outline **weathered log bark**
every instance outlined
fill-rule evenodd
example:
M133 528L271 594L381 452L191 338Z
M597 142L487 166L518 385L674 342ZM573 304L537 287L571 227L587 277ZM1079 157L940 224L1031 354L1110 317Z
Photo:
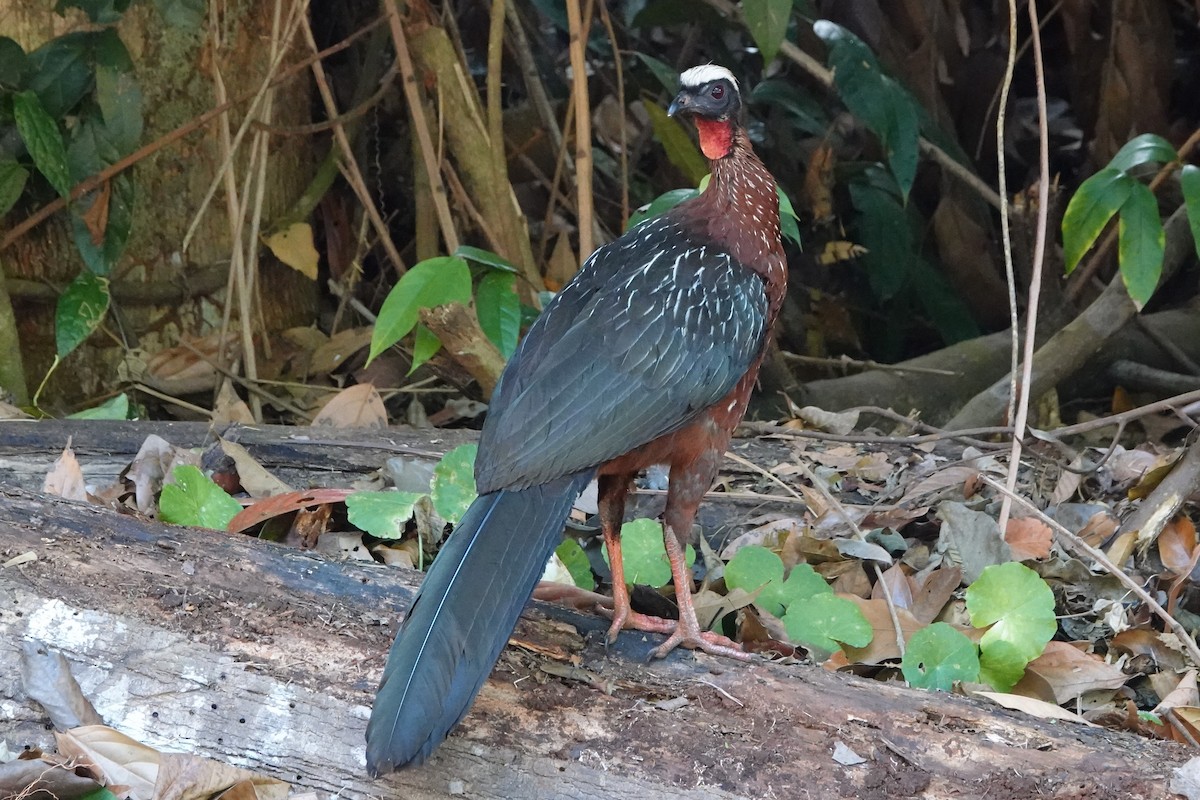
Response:
M5 735L9 747L50 745L42 714L24 696L17 677L20 642L33 637L65 653L100 714L116 728L157 748L195 752L251 768L314 790L358 798L377 794L420 798L459 794L480 798L629 796L642 798L827 797L1167 797L1170 770L1187 758L1182 748L1109 731L1043 722L962 698L828 673L811 666L734 662L678 651L664 661L643 663L654 640L628 633L610 650L601 643L606 620L537 603L525 617L471 714L428 764L372 783L364 776L362 739L367 711L397 613L409 603L417 576L410 571L358 563L337 563L241 536L159 525L22 491L0 490L0 563L27 551L39 558L0 571L0 704L8 718ZM859 766L841 766L830 757L839 741L867 760Z

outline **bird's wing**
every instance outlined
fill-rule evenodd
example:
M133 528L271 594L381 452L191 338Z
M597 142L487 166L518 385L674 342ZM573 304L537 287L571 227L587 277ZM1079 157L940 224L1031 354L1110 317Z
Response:
M548 304L509 363L493 395L475 469L480 492L531 486L604 463L685 425L732 390L761 350L766 332L767 300L763 281L716 245L699 243L668 216L644 224L596 252L567 286Z

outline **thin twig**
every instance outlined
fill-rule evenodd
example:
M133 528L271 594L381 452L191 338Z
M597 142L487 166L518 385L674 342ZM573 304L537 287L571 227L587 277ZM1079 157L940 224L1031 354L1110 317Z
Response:
M423 102L421 98L414 66L408 46L407 37L400 19L397 4L394 0L382 0L387 10L388 21L401 70L403 88L413 125L420 147L434 204L447 248L451 252L457 250L460 242L448 204L447 196L439 168L440 158L432 140Z
M1010 364L1007 421L1012 422L1016 417L1017 389L1017 377L1020 364L1019 313L1016 291L1016 278L1012 249L1010 204L1005 203L1001 208L1002 251L1004 260L1010 321ZM1008 0L1009 23L1008 32L1008 51L1005 71L1002 79L996 125L998 180L999 191L1002 197L1008 198L1006 170L1005 128L1008 102L1016 60L1017 18L1016 0ZM1014 478L1019 462L1019 448L1010 461L1010 471ZM1014 438L1013 447L1018 449L1020 443Z
M584 26L579 0L566 0L570 38L569 49L572 74L572 102L575 107L575 154L579 248L579 259L581 263L589 256L594 248L592 219L593 214L590 111L586 57L586 43L587 31ZM592 0L588 0L588 16L589 22Z
M1039 125L1039 167L1037 220L1029 290L1027 300L1024 351L1021 367L1020 398L1017 404L1008 477L1008 487L1011 492L1015 490L1020 464L1021 447L1027 421L1032 385L1032 372L1036 341L1036 331L1040 291L1048 224L1050 182L1049 161L1049 139L1044 67L1036 0L1028 0L1033 45ZM1011 506L1006 497L1002 502L999 517L1000 530L1005 531Z
M617 101L621 114L619 153L621 193L621 224L623 228L630 214L629 201L628 170L628 125L622 60L614 26L606 2L599 3L601 20L608 36L614 57L617 91Z
M1054 530L1060 540L1066 543L1078 554L1082 553L1099 565L1142 601L1177 637L1192 659L1194 665L1200 665L1200 649L1189 632L1138 583L1116 565L1101 551L1088 545L1085 541L1053 519L1024 497L1012 492L989 476L980 474L981 480L1011 499Z
M816 357L781 351L784 358L789 361L811 365L847 368L855 368L867 371L879 371L901 373L924 374L953 377L958 377L962 373L952 370L923 367L907 367L900 365L885 364L870 360L858 360L843 356L835 358L829 357Z
M492 0L490 12L489 33L487 49L487 67L486 90L488 137L490 141L491 153L497 176L506 174L506 152L503 121L502 88L502 72L506 0Z

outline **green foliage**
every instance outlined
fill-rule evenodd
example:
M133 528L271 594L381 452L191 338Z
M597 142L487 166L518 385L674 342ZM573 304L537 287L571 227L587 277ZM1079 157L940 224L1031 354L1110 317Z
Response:
M349 522L378 539L393 540L401 538L407 523L413 516L415 504L425 495L419 493L394 491L384 491L353 493L345 498Z
M497 347L506 360L516 351L521 325L521 307L516 291L516 276L511 272L502 271L497 269L485 274L479 282L476 294L476 311L481 329Z
M626 583L630 585L641 584L658 588L666 585L672 578L670 566L663 542L663 528L657 521L649 519L639 519L623 524L621 531L621 549ZM694 563L695 555L693 548L688 544L685 557L689 566ZM608 564L608 554L606 549L603 556Z
M644 207L631 214L626 225L626 230L630 230L641 223L658 216L679 204L698 195L699 189L682 188L668 191L660 195Z
M556 554L566 567L570 574L576 586L591 592L595 587L595 580L586 553L576 540L568 537L556 549Z
M822 577L809 564L797 564L784 579L784 564L777 554L760 546L741 547L725 567L725 580L727 587L757 593L755 603L766 612L781 618L791 639L814 649L829 652L837 650L839 641L855 647L867 646L874 632L859 609L852 602L836 596Z
M64 358L97 329L107 312L110 299L108 279L83 270L68 286L58 300L55 317L56 350L58 359Z
M655 103L646 103L644 107L649 116L655 137L663 146L669 161L692 183L698 183L708 172L707 162L686 130L677 119L670 117L662 107Z
M477 496L473 470L478 446L474 444L464 444L446 453L434 470L430 494L434 507L438 514L451 523L457 524L463 515Z
M104 420L125 420L130 419L130 405L128 395L122 393L97 406L68 415L67 419Z
M900 190L901 196L906 199L914 181L919 155L920 123L916 101L900 84L884 73L870 48L846 29L827 20L818 20L812 28L829 48L829 66L833 69L835 83L846 107L878 136L884 148L890 169Z
M742 9L746 25L762 55L764 67L773 61L785 38L792 8L792 0L743 0Z
M1140 310L1153 294L1162 272L1165 235L1156 200L1148 188L1128 173L1147 163L1170 163L1179 157L1173 147L1163 138L1153 134L1142 134L1124 145L1106 167L1083 182L1069 202L1062 221L1065 268L1068 274L1074 270L1088 250L1093 246L1113 216L1119 214L1119 270L1130 297ZM1184 187L1190 222L1198 201L1189 198Z
M980 678L1000 691L1008 691L1021 677L1028 662L1040 655L1057 630L1053 593L1036 572L1017 562L988 566L966 592L966 602L972 625L979 628L991 626L980 641Z
M865 647L872 639L874 631L859 609L853 602L836 596L826 587L826 591L796 603L782 619L790 639L810 648L831 653L839 649L839 642L853 647Z
M1182 169L1180 178L1181 186L1186 206L1186 212L1197 255L1200 258L1200 167L1193 165L1185 165Z
M977 646L966 636L945 622L937 622L918 631L909 639L900 667L906 681L914 687L944 691L950 691L956 682L975 681L979 678L980 666Z
M164 485L159 500L159 519L172 524L198 526L224 531L230 522L241 510L241 505L196 467L191 465L176 466L173 474L176 483Z
M636 56L649 70L668 93L675 93L679 87L679 74L675 68L652 56L637 51Z
M62 197L69 196L72 184L67 163L66 145L56 122L45 109L36 93L29 91L18 92L12 99L15 124L28 152L38 170Z
M10 210L20 196L24 188L29 172L14 160L0 160L0 217Z
M471 297L471 277L466 261L456 256L444 256L427 259L415 265L404 274L387 296L377 318L369 351L368 363L412 331L418 322L420 310L454 302L469 304ZM414 352L414 369L419 362Z

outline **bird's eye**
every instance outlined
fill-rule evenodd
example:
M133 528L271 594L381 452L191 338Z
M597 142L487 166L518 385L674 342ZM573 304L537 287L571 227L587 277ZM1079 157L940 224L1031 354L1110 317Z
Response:
M719 84L713 87L710 91L710 96L715 100L720 100L724 97L725 89L723 85Z

